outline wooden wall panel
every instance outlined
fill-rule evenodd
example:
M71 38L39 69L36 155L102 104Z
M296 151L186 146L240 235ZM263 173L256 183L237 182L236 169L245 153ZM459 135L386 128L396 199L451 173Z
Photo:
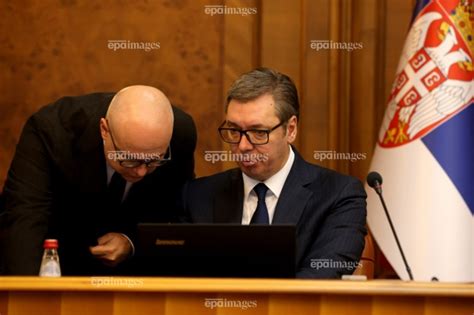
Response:
M382 94L384 90L379 88L384 74L383 70L384 64L383 55L384 51L380 41L384 39L385 26L383 21L384 15L384 10L383 1L373 0L355 0L353 3L353 22L352 37L354 41L362 43L363 49L355 51L352 56L351 69L351 86L350 109L351 116L350 133L352 135L350 143L350 151L365 154L367 159L357 161L350 164L350 170L352 174L363 179L370 165L370 159L378 132L377 120L375 114L379 108L384 108L385 100Z
M150 314L164 314L166 307L166 298L165 294L141 293L136 292L132 293L114 293L114 302L113 307L115 315L144 315L141 305L147 305L147 312Z
M348 121L348 98L350 90L349 81L349 66L350 58L349 51L342 49L332 49L331 47L329 57L330 70L329 77L329 100L327 106L329 106L329 150L340 153L348 153L348 130L349 126ZM330 42L336 42L339 44L350 43L352 39L348 36L348 32L350 17L350 1L339 0L339 1L329 1L330 17L329 25L330 29ZM335 158L328 161L326 166L347 173L347 160L340 160Z
M100 91L114 91L131 84L148 84L162 89L174 103L188 111L196 120L198 131L198 145L195 156L197 177L207 175L236 166L232 163L210 163L204 159L205 150L229 150L219 138L216 129L224 117L224 102L227 89L240 74L258 66L272 67L291 76L298 87L301 101L299 132L296 145L306 160L364 179L366 174L411 17L414 0L195 0L120 0L88 1L26 0L21 2L0 2L0 187L1 191L23 125L27 117L44 105L66 95L76 95ZM115 39L160 43L160 49L147 52L140 50L110 50L107 41ZM339 42L362 43L363 49L350 51L327 49L316 51L310 47L310 40L325 40ZM345 160L318 161L313 158L314 152L323 150L341 153L363 153L367 158L353 162ZM232 14L206 15L205 5L217 5L240 8L257 8L257 14L246 15Z
M59 298L61 302L61 314L68 315L74 315L78 314L78 309L84 314L93 315L114 314L114 294L111 292L102 292L98 294L91 294L87 292L64 292Z
M63 314L61 308L61 293L33 292L13 292L9 294L8 307L4 314L9 315L29 314L46 315L56 315Z
M214 131L214 137L220 141L220 146L215 148L209 150L221 150L230 151L230 146L219 139L217 129L225 117L224 109L225 105L227 92L231 85L241 74L249 71L255 68L259 65L260 48L260 26L260 14L251 14L246 16L236 15L226 15L224 18L224 25L223 34L224 38L222 71L223 75L219 105L222 110L222 116L214 118L211 122L212 127ZM260 2L256 0L229 0L225 2L226 6L232 7L257 9L257 13L260 9ZM235 167L235 162L223 162L218 164L221 170L228 169Z
M27 117L43 105L65 95L75 95L97 91L114 91L131 84L147 84L159 87L177 104L192 114L196 121L199 135L196 156L196 172L199 177L232 167L231 163L209 163L204 160L204 150L228 149L220 140L215 129L224 117L223 107L225 94L232 81L240 74L258 66L269 66L290 75L298 86L301 100L301 115L297 146L306 159L363 178L370 161L370 157L410 18L413 0L396 1L350 0L287 1L283 0L179 1L118 1L86 2L82 1L31 0L20 3L1 2L0 7L0 139L0 189L3 183L22 127ZM345 151L367 153L367 159L353 163L346 161L315 161L312 156L315 150ZM315 50L310 48L310 40L361 41L365 47L359 51ZM160 42L160 49L147 52L140 50L109 50L107 44L110 39L123 39L133 41ZM205 13L205 4L232 7L257 8L258 13L251 15L210 15Z
M412 315L423 314L425 306L425 299L422 297L406 297L402 306L399 299L400 298L388 296L390 297L379 297L375 299L372 307L374 314L387 315L399 315L397 314Z
M299 91L301 106L299 127L300 151L305 158L314 163L319 162L313 159L314 151L329 150L328 134L329 128L329 108L328 103L329 99L328 90L329 84L328 80L329 72L329 65L327 61L329 57L329 51L311 49L311 41L316 40L327 40L330 38L329 33L329 7L327 6L328 0L305 0L302 5L303 37L303 44L302 75L302 83L304 88Z
M222 66L220 62L223 43L223 16L205 14L204 6L210 2L205 0L195 1L61 1L51 0L39 1L29 0L18 2L0 2L0 182L2 187L21 130L26 118L42 106L66 95L75 95L100 91L115 91L130 84L146 84L161 88L169 97L172 102L180 106L194 116L199 132L199 148L221 145L213 129L206 128L208 122L222 116L221 99ZM108 41L119 39L140 42L160 42L160 49L147 52L140 50L112 50L108 48ZM206 163L202 154L196 154L197 169L200 174L212 173L219 170L218 166Z
M366 296L355 296L345 295L341 296L331 295L326 295L321 297L321 315L341 314L342 315L360 315L371 314L373 298Z
M224 104L226 93L233 81L243 73L248 71L258 66L260 58L260 14L246 16L234 15L228 15L224 17L224 51L223 70L224 74L223 79L222 100L222 104ZM229 0L225 2L227 6L235 7L257 8L257 13L260 8L260 2L256 0Z
M302 15L301 5L302 1L272 0L274 1L262 1L261 12L261 32L260 55L259 66L274 68L286 74L292 78L299 91L302 88L301 83L301 71L300 67L303 45L301 35L302 26L301 21L301 13ZM298 146L300 137L295 140L295 145Z
M283 299L279 296L270 296L268 300L268 313L272 315L304 314L320 315L320 308L316 306L321 304L321 296L301 295L294 295Z

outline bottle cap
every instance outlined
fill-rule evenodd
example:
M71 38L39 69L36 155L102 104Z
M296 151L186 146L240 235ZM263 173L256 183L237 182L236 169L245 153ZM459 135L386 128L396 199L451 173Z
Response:
M46 239L44 242L43 248L44 246L45 250L46 248L51 249L57 249L58 247L58 241L55 239Z

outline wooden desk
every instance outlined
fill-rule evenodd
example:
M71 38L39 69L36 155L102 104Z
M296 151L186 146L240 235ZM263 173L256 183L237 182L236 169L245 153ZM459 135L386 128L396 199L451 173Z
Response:
M52 278L24 277L0 277L0 315L110 315L207 314L317 314L321 315L358 314L394 314L399 315L422 314L426 315L437 314L447 315L462 314L472 315L474 311L474 284L420 283L376 280L361 282L335 281L257 279L223 279L99 277L85 278L65 277L56 279Z

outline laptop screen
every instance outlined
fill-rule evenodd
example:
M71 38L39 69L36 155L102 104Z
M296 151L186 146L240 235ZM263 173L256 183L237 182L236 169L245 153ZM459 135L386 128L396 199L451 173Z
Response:
M138 240L136 258L143 275L158 276L218 277L246 277L269 278L295 278L295 226L287 225L248 225L226 224L156 224L138 224Z

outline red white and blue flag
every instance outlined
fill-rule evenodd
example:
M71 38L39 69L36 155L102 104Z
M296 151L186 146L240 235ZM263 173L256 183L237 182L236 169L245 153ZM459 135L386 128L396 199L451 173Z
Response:
M474 81L473 56L474 44L473 21L473 0L418 0L411 25L399 63L385 115L383 120L370 169L382 173L384 184L384 196L401 243L415 280L428 281L435 277L440 281L457 282L474 281ZM369 194L368 201L368 221L371 232L386 257L402 279L409 279L403 261L376 193L367 188Z

